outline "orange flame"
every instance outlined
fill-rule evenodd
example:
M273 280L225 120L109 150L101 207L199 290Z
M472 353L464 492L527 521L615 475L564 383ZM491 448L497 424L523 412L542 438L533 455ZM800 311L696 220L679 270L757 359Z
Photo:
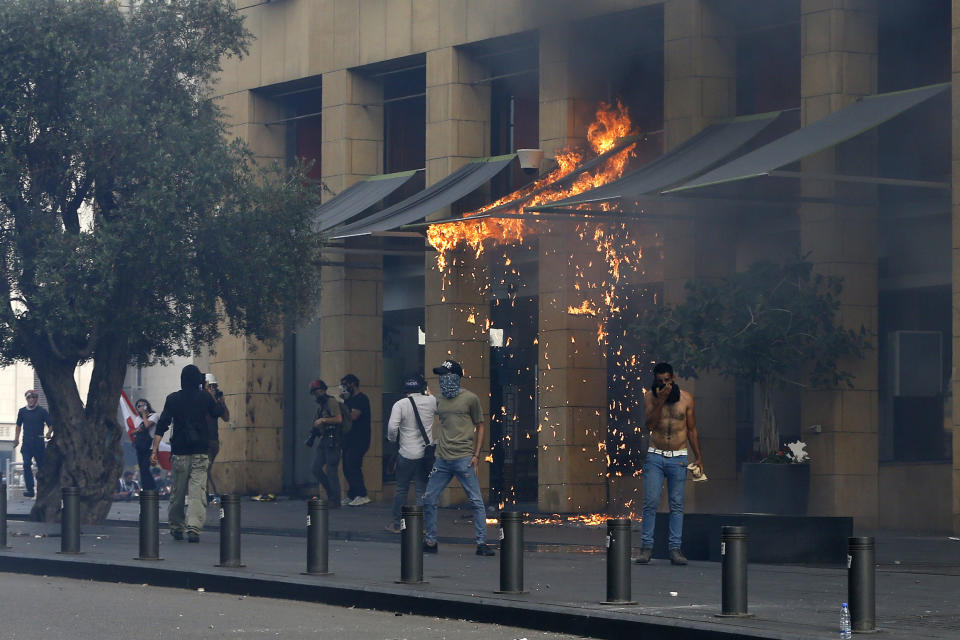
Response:
M576 307L572 306L568 307L568 314L573 315L578 315L597 316L597 310L590 301L585 299L580 305Z
M480 209L464 214L468 216L477 215L506 203L532 195L522 206L535 206L567 198L608 183L621 177L629 160L635 155L636 144L631 144L610 157L601 165L576 177L569 185L538 191L573 172L584 162L584 153L570 146L556 153L557 168L544 177ZM461 244L470 247L478 258L484 252L484 243L503 244L518 244L535 231L528 223L519 218L487 218L481 220L431 225L427 231L428 242L438 251L437 264L442 272L446 267L448 253ZM618 100L616 106L601 102L597 109L595 121L588 127L587 138L591 150L597 155L610 151L622 137L635 134L627 108ZM520 207L504 213L519 213Z

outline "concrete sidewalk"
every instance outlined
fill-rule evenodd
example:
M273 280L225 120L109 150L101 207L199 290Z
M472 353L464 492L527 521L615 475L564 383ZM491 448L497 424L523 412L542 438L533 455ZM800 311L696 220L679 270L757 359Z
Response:
M499 559L474 556L469 510L445 509L440 510L440 554L424 558L425 585L395 584L400 574L399 536L382 530L390 518L386 506L373 504L331 512L330 569L335 575L320 577L299 575L306 568L304 530L306 508L302 499L260 503L243 499L243 569L220 569L216 527L206 530L199 545L173 541L162 528L161 562L137 562L137 503L115 504L108 525L83 527L82 556L59 555L59 526L17 520L30 506L19 498L10 503L9 550L0 554L0 570L195 588L486 621L602 637L706 638L735 637L786 638L836 638L839 630L839 605L846 597L846 571L841 567L749 566L749 607L753 619L718 618L720 599L720 565L696 561L685 567L674 567L663 561L632 567L634 606L600 605L605 596L605 527L566 524L526 525L525 587L531 593L521 596L498 595ZM960 609L954 597L960 587L960 542L946 538L914 538L878 533L877 624L888 638L960 638ZM496 540L496 527L489 527L489 539ZM217 525L215 510L211 510L209 524Z

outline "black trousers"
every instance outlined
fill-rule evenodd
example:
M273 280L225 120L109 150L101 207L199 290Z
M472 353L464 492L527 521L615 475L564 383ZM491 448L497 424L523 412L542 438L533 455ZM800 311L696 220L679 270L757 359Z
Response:
M27 492L34 492L35 483L32 468L32 462L35 461L38 469L39 470L44 460L45 450L45 444L42 438L25 438L21 447L21 453L23 460L23 476Z
M152 443L148 434L138 434L135 438L135 447L140 475L140 483L143 490L156 490L156 484L152 474L152 470L150 462L150 458L152 451Z
M347 494L349 499L361 496L366 497L367 493L362 472L362 463L363 457L369 448L369 442L361 441L357 442L351 442L345 443L343 451L343 469L344 475L348 483L348 489Z

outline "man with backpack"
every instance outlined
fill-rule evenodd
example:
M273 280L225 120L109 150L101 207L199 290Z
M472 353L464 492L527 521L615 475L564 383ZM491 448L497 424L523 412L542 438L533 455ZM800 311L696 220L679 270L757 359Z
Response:
M327 385L323 380L317 379L310 384L310 392L314 397L318 405L310 437L306 442L307 446L313 446L319 438L314 454L313 472L318 484L322 486L326 493L329 508L340 508L341 498L338 468L341 456L342 436L342 415L339 400L327 394Z
M403 386L406 396L393 405L388 423L387 437L390 442L399 441L399 452L397 460L396 477L397 484L392 509L392 523L385 528L391 532L400 533L401 508L406 502L411 479L415 482L416 504L422 506L426 485L426 479L433 465L435 444L431 434L437 410L437 400L434 396L426 394L426 383L422 376L412 376L403 381Z

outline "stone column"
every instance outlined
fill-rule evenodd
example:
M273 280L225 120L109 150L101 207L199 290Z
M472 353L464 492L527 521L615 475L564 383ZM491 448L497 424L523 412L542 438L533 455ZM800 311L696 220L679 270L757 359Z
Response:
M736 39L733 27L705 0L668 0L664 7L665 67L664 122L666 151L674 148L718 119L734 116L736 105ZM687 484L684 508L689 512L701 511L720 512L735 509L738 501L737 482L735 392L734 383L713 374L702 374L698 379L682 380L680 387L694 394L700 444L710 480L703 484ZM692 279L714 279L726 276L735 271L736 233L731 224L707 216L696 220L689 219L672 222L663 228L664 304L679 304L685 299L685 284ZM666 509L665 490L660 504Z
M211 472L219 493L279 493L282 488L283 441L282 386L282 343L270 348L251 339L234 337L225 332L215 346L217 352L209 357L209 369L217 378L231 414L229 425L221 421L218 426L221 448ZM232 132L244 138L250 145L258 160L267 162L282 161L285 156L285 140L283 127L266 127L264 123L284 118L283 107L270 100L251 92L238 92L227 97L224 102L232 123Z
M587 225L559 224L539 235L539 328L538 503L540 511L603 511L607 505L606 452L599 446L606 441L607 417L607 377L606 346L598 341L598 317L568 314L569 307L578 307L586 300L598 308L600 295L597 290L580 289L579 283L599 283L607 278L607 267L592 240L593 232L582 233ZM599 101L607 98L600 75L578 65L577 35L573 24L550 25L540 31L540 144L549 158L562 148L585 143L587 127L593 119Z
M345 374L352 373L360 379L360 390L369 397L371 406L371 446L363 461L363 476L371 499L382 498L382 257L375 254L349 254L329 250L325 255L332 264L323 267L320 312L321 356L317 373L333 390ZM357 73L342 70L323 74L322 158L321 170L324 182L336 194L360 180L381 172L383 151L383 124L382 93L380 85ZM358 241L346 240L345 245L350 249ZM342 489L345 494L347 485L342 481Z
M483 407L485 423L484 441L481 446L481 459L489 455L490 430L489 307L486 255L479 259L467 254L457 254L442 274L438 268L436 252L428 251L425 257L425 373L433 393L439 394L437 376L431 370L449 356L462 364L465 374L462 386L477 394ZM426 182L428 186L439 181L471 160L489 155L490 128L489 115L490 95L489 84L475 85L470 83L487 76L486 70L463 51L450 46L426 52ZM455 480L441 497L440 505L464 502L466 497ZM489 464L483 461L480 466L480 483L485 499L489 488ZM438 219L450 215L450 209L434 213L432 217Z
M841 366L856 375L853 388L810 391L803 394L802 425L822 424L823 433L807 438L812 462L810 513L820 515L855 516L857 526L876 526L878 514L878 351L868 350L861 360L841 362ZM801 116L804 126L876 92L877 62L877 13L875 0L802 0ZM873 337L877 330L877 218L874 187L818 181L804 181L803 195L863 202L863 206L820 204L804 204L800 210L802 254L808 255L818 272L844 278L839 319L844 327L859 330L862 325ZM875 141L868 135L803 161L804 172L829 173L857 173L851 167L875 161Z

